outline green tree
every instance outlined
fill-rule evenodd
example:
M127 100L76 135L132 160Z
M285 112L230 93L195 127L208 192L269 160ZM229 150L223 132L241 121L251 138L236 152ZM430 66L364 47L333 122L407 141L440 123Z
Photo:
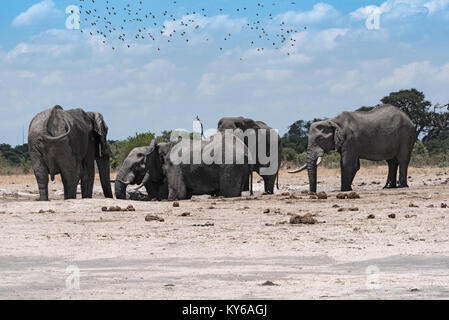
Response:
M387 96L381 99L381 102L385 104L390 104L397 107L407 114L411 120L415 125L416 132L418 136L423 132L429 129L432 125L432 120L433 114L431 110L430 111L432 105L430 101L426 100L423 92L421 92L414 88L407 90L401 90L397 92L392 92Z
M297 153L301 153L307 151L308 139L308 135L310 127L313 122L320 121L324 119L321 119L316 118L311 121L302 120L298 120L290 126L288 131L281 139L284 148L289 148L294 149Z
M367 112L372 110L376 107L370 106L363 106L359 108L355 111L362 111Z

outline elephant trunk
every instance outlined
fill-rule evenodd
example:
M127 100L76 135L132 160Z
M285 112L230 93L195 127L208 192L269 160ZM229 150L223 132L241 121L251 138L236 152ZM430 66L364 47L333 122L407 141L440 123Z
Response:
M118 179L116 179L115 182L115 195L117 199L127 200L126 199L126 194L127 184Z
M314 150L309 148L307 152L307 164L306 162L308 172L309 182L309 188L310 192L316 192L317 190L317 168L320 163L321 163L323 155L322 155Z
M97 164L101 183L104 195L107 198L113 198L113 196L110 181L110 160L108 156L104 156L96 159Z
M115 194L117 199L120 199L125 200L126 198L126 190L128 185L132 183L132 181L127 180L127 176L129 175L129 169L122 167L117 175L116 179L115 180Z

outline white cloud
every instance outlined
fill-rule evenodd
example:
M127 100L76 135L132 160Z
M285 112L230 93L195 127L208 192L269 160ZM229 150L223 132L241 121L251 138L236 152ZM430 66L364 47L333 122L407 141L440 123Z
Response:
M437 12L446 9L446 8L449 4L449 0L432 0L425 3L424 2L424 6L429 10L429 15L432 15Z
M45 0L31 6L25 11L21 13L16 17L14 19L12 23L13 27L27 26L39 21L61 15L61 11L56 8L55 3L51 0Z
M338 39L345 36L348 33L349 29L343 28L329 28L317 32L305 31L294 34L291 38L292 40L288 43L281 49L285 52L298 52L302 51L311 52L330 51L336 48L338 43Z
M418 14L427 15L431 15L446 8L449 4L449 0L387 0L379 6L373 5L364 6L359 8L350 14L350 17L355 20L363 20L369 18L373 14L386 15L391 18L403 18Z
M339 12L331 5L324 3L320 2L320 3L315 4L311 11L300 11L298 12L294 11L290 11L283 14L277 17L276 16L276 20L280 20L286 23L296 23L309 24L322 22L328 20L333 19L339 16Z
M191 32L200 29L215 30L222 29L232 31L239 31L247 22L246 18L233 19L226 15L220 15L209 17L205 17L201 15L197 14L191 14L189 15L185 15L176 21L170 21L168 20L164 22L164 35L168 37L176 30L176 33L181 33L182 31Z
M393 74L390 76L382 78L377 85L379 87L395 88L416 87L421 87L427 84L439 85L444 84L449 85L449 63L441 66L432 65L429 61L423 61L421 62L415 62L400 66L394 69Z

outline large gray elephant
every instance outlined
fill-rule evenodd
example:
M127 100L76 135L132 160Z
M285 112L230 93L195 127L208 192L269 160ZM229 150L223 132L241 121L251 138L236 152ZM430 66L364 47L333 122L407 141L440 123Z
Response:
M159 199L180 200L188 199L195 195L209 194L214 196L239 197L251 175L252 166L249 162L247 148L239 139L235 139L235 143L231 144L224 143L224 136L216 135L212 139L197 141L186 139L174 142L156 144L153 140L148 148L134 149L126 159L116 178L116 197L122 199L126 198L126 186L141 181L141 185L146 187L149 195L160 194ZM242 159L242 163L226 163L226 154L234 155L234 159ZM199 162L194 162L195 154L204 155L206 152L210 157L210 161L205 161L203 157ZM186 155L187 161L182 162L180 158L173 159L172 155L182 155ZM237 147L238 142L243 145Z
M123 163L115 180L115 194L117 199L126 199L126 190L129 185L133 185L140 184L144 186L150 199L158 199L156 200L168 199L168 191L167 180L166 178L160 179L157 177L153 177L152 182L149 178L147 164L147 157L152 150L150 146L140 147L132 149ZM165 144L160 144L159 146L163 146ZM143 181L146 176L145 182Z
M81 109L64 110L60 105L52 108L42 111L33 118L29 126L28 145L32 166L38 185L41 201L48 201L48 174L53 182L56 174L61 174L62 181L64 186L64 199L75 199L79 181L81 180L82 198L92 198L95 173L94 162L97 162L104 197L113 198L110 182L110 161L111 151L107 142L107 136L108 128L101 114L96 112L86 112Z
M407 115L399 109L391 105L381 105L370 111L343 112L332 119L313 123L309 131L307 157L307 163L302 167L289 173L295 173L308 169L310 192L316 192L317 186L317 167L321 162L325 152L336 150L341 154L341 191L348 191L352 190L351 186L356 173L360 167L360 159L364 159L376 161L386 160L389 168L388 176L385 188L397 188L397 170L399 165L399 187L407 187L407 172L412 150L417 137L414 125Z
M244 132L253 129L256 135L256 145L253 151L253 157L255 161L253 168L264 180L264 188L266 193L273 194L274 192L274 186L278 178L279 170L281 164L282 152L282 147L280 137L272 128L262 121L255 121L251 119L242 117L226 117L219 120L218 125L218 131L223 132L228 129L234 130L239 129ZM277 141L277 161L275 173L266 175L262 174L261 169L269 166L269 163L264 163L259 155L259 137L261 130L265 130L266 134L265 151L267 156L270 157L271 143L270 141ZM244 141L247 146L249 139L245 137ZM244 190L248 191L248 185L246 185ZM271 138L271 134L276 136ZM279 189L278 182L276 187Z

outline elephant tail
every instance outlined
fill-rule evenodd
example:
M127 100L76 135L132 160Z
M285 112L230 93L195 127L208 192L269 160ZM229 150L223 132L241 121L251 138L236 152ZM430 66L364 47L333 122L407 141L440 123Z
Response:
M43 135L44 140L51 142L51 141L56 142L61 140L69 135L71 131L71 125L63 116L62 119L65 125L66 130L68 130L64 133L57 136L54 136L50 135L49 129L49 125L56 119L56 113L62 110L63 109L59 106L55 106L52 110L50 116L47 121L46 125L47 131L48 133Z
M277 190L279 190L279 169L276 175L276 184Z
M250 195L252 196L254 195L253 190L253 171L251 167L250 180Z

